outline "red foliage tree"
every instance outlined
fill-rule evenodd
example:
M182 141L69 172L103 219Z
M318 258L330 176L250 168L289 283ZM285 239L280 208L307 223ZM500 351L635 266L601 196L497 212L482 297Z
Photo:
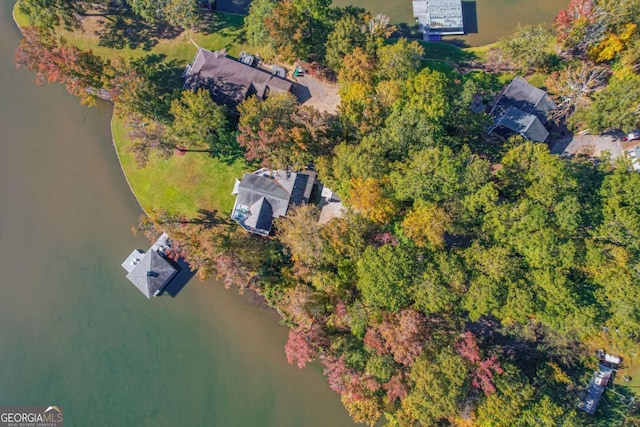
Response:
M314 361L315 355L315 351L310 343L308 335L306 331L299 329L289 330L288 340L285 346L285 351L288 362L293 365L294 361L300 369L304 368L308 362Z
M322 357L321 361L325 368L323 372L327 377L331 389L339 394L344 398L351 402L360 401L364 400L373 393L380 389L380 385L373 377L366 375L348 367L345 362L343 355L338 358L334 356Z
M593 0L571 0L567 8L560 11L554 21L554 26L557 31L557 36L558 42L562 43L572 36L576 23L581 22L579 21L591 23L594 17L595 1Z
M80 98L84 104L94 104L97 97L97 91L102 88L102 78L105 62L90 51L85 52L74 46L68 45L64 39L59 39L48 33L32 27L24 28L23 36L15 56L15 63L18 68L26 68L36 73L36 84L43 84L47 82L58 83L64 85L68 92Z
M488 396L496 391L493 379L493 373L500 375L504 372L499 363L495 355L477 364L478 365L472 380L472 386L480 389L484 392L485 396Z
M387 393L387 398L390 404L399 399L401 400L405 398L408 394L408 390L405 384L404 384L402 375L401 373L394 376L386 383L383 386Z
M335 306L333 316L333 326L337 328L345 330L349 330L350 326L349 325L349 315L347 309L347 305L342 301L338 301Z
M386 232L382 233L378 233L373 236L373 243L377 246L381 246L387 244L392 244L390 245L395 246L399 243L398 242L397 238L390 232Z
M458 340L455 345L455 349L458 354L467 360L472 363L476 363L481 360L481 356L477 341L473 333L469 331L467 331L462 339Z
M377 332L382 339L385 347L393 356L395 361L409 367L422 352L425 343L429 338L426 319L423 314L413 309L405 309L396 314L388 314L382 322L375 326Z
M380 355L387 354L388 351L383 340L378 331L377 327L371 327L367 329L364 337L363 342L365 346L374 350Z
M493 379L493 373L500 375L504 372L499 363L496 355L483 360L475 335L471 332L467 331L462 338L457 341L455 345L456 352L462 357L471 363L473 371L472 378L472 386L481 390L487 396L495 392L496 390Z
M341 395L347 392L349 386L353 380L354 372L347 367L343 356L336 358L332 356L327 356L322 359L322 364L326 367L323 371L324 375L327 377L330 389Z

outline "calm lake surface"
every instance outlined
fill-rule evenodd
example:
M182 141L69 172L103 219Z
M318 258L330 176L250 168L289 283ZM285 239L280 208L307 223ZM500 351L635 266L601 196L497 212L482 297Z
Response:
M0 405L59 405L64 407L66 426L195 426L248 427L353 426L335 393L330 391L317 365L301 371L287 364L283 349L287 333L276 317L213 282L190 282L176 298L162 297L148 302L125 278L120 263L136 247L147 248L150 242L129 232L140 211L125 182L116 159L109 132L110 106L87 109L57 86L35 87L32 73L15 70L11 60L20 36L11 19L12 1L0 2L0 262L1 282L0 307Z
M569 0L477 0L475 1L463 1L463 9L465 13L465 24L468 34L464 36L448 36L443 39L447 41L457 41L469 46L479 46L495 42L501 37L511 34L518 23L535 25L543 23L551 24L558 12L569 4ZM351 5L365 8L374 14L381 13L389 16L394 24L399 25L404 24L415 25L411 0L333 0L333 6L344 6Z

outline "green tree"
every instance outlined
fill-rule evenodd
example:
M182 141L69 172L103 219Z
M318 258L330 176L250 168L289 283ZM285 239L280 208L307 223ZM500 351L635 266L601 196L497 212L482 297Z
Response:
M265 58L269 59L276 57L276 45L265 22L266 18L272 15L277 3L275 0L256 0L251 2L248 13L244 20L244 27L248 43L252 46L256 46Z
M133 142L128 151L133 153L138 167L145 167L147 164L152 153L158 153L161 158L168 159L174 152L176 146L175 142L168 137L165 126L158 122L153 122L149 124L145 123L140 119L134 119L129 122L130 131L128 136Z
M415 308L419 309L428 314L440 314L449 315L453 313L461 298L466 293L467 279L466 270L459 256L452 252L441 251L434 254L433 258L424 261L424 273L419 281L417 280L412 293Z
M640 184L640 175L623 167L617 167L613 173L605 177L600 192L603 202L603 223L598 227L597 235L601 238L613 243L632 250L636 253L640 253L640 200L634 196L634 187Z
M357 286L362 294L364 302L375 307L392 311L397 311L410 303L410 293L415 273L415 262L408 251L400 246L393 246L388 244L376 249L368 246L357 264L358 281Z
M120 115L124 116L136 114L167 124L173 119L169 112L172 100L181 94L180 86L182 86L181 71L174 62L165 62L163 56L157 55L150 55L134 59L127 59L117 58L111 62L107 87Z
M170 109L170 114L174 117L170 129L172 138L178 143L189 149L201 149L210 150L212 155L216 157L226 157L237 152L237 147L227 120L225 107L217 105L212 99L208 91L202 88L196 91L186 90L182 92L181 97L173 100Z
M550 50L553 37L550 31L545 25L533 26L522 26L518 25L514 33L510 36L499 40L498 47L502 53L510 62L513 68L525 73L544 69L550 65L553 59L553 54Z
M363 32L364 21L362 15L355 15L350 13L346 13L336 22L332 30L327 37L325 59L328 66L337 71L341 69L344 57L352 53L356 47L364 47L367 38Z
M461 157L456 157L449 147L434 147L415 152L407 162L397 165L396 169L390 174L390 180L396 196L399 200L423 200L435 202L440 202L451 198L458 193L462 185L463 174L465 161Z
M411 369L410 376L413 386L407 398L402 401L403 408L415 418L422 426L435 426L441 420L455 417L458 412L458 406L465 396L466 389L465 385L468 381L466 367L461 357L454 353L450 348L445 347L434 361L425 357L418 359Z
M73 0L21 0L18 4L19 10L27 16L31 25L37 26L45 29L52 30L57 26L61 24L68 30L76 30L82 28L78 17L83 11L83 1Z
M292 61L299 58L306 59L322 59L324 55L324 47L328 32L328 23L329 17L328 8L331 1L325 0L285 0L272 10L271 15L264 18L264 24L274 45L277 49L277 53L285 60Z
M382 79L397 80L403 80L411 77L416 74L420 67L421 63L421 58L424 54L424 48L415 40L410 42L405 38L400 38L394 43L386 44L378 49L377 54L379 63L378 70L379 75Z
M127 0L127 2L131 7L136 14L148 20L153 21L159 20L164 18L164 9L167 4L169 0Z
M575 126L587 127L592 132L600 132L610 129L621 129L625 131L630 131L640 127L640 110L638 106L638 94L640 94L640 76L628 71L622 71L611 78L608 85L602 90L593 93L592 101L588 106L578 109L569 121Z
M310 204L304 204L291 209L287 212L287 216L278 220L278 238L289 249L292 258L294 262L303 264L307 266L316 266L321 262L323 249L323 240L320 234L320 227L318 223L319 213L317 206Z
M296 98L291 93L279 93L270 96L262 101L255 97L250 97L238 106L240 116L237 139L239 144L246 149L245 156L250 161L259 160L263 166L271 168L283 168L292 167L296 169L302 168L330 148L332 139L333 120L328 114L320 112L308 106L298 106Z
M199 19L197 0L168 0L163 10L163 13L167 22L173 26L188 29L196 25Z
M496 377L495 384L498 391L490 395L479 404L477 410L477 423L479 427L507 427L523 425L520 421L524 410L534 397L535 388L527 383L520 375L516 368L512 366L506 366L504 374Z

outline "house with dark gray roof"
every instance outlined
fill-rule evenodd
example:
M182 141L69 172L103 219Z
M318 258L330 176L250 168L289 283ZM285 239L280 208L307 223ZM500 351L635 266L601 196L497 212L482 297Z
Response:
M297 173L281 170L271 170L263 168L253 173L245 173L242 180L236 180L232 194L237 195L236 200L232 213L231 218L249 232L265 236L269 235L274 218L285 216L290 206L308 203L316 176L315 171L307 170Z
M185 86L192 89L203 88L209 89L212 97L216 103L234 107L253 94L262 100L270 94L286 92L292 92L292 83L280 77L282 73L277 70L274 74L252 66L254 62L253 57L246 54L242 56L242 62L227 57L225 53L218 51L211 51L200 48L192 64L188 65L184 73L185 81Z
M165 250L170 247L167 233L163 233L161 236L147 252L137 249L132 252L122 264L122 266L127 272L126 276L148 299L158 295L177 273L177 268L164 257Z
M498 98L491 112L494 122L488 131L490 135L493 131L506 138L515 134L519 134L530 141L539 142L545 142L549 134L545 126L548 120L549 113L557 107L546 92L530 84L522 77L516 76Z

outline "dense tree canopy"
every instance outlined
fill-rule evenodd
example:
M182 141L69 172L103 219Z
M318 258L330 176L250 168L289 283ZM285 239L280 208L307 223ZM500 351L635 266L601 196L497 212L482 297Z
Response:
M68 29L80 29L80 22L78 16L83 11L84 1L78 0L21 0L19 3L19 8L21 12L27 15L31 24L42 28L52 30L58 25L62 25Z
M194 219L155 210L139 227L151 235L165 229L175 242L173 257L183 256L203 279L216 274L228 286L250 287L274 307L291 330L285 347L287 360L301 368L316 359L353 420L375 426L383 416L390 426L556 426L617 425L622 404L610 398L593 419L575 408L595 364L593 349L606 347L633 364L640 347L640 242L640 175L624 160L566 158L551 154L547 145L528 142L520 138L505 141L484 134L489 121L478 98L494 96L500 89L500 76L479 70L462 74L445 63L426 59L432 46L405 39L386 40L394 29L386 18L355 8L331 8L329 0L255 0L245 21L246 38L269 59L318 61L336 72L340 101L336 114L320 113L287 93L248 98L232 112L214 102L206 90L183 90L180 67L158 55L105 61L48 33L27 28L15 62L36 72L37 80L59 82L86 101L94 100L97 88L104 88L130 124L131 150L141 165L153 155L170 156L177 145L227 158L240 154L264 167L294 170L314 168L321 182L340 194L345 209L339 217L319 224L320 186L314 188L311 203L290 207L269 238L251 235L206 207ZM638 109L638 1L572 0L554 23L562 61L555 61L552 32L543 27L521 27L497 44L510 68L525 72L554 70L546 84L563 108L556 118L593 131L640 128ZM161 19L188 29L193 23L195 3L184 0L130 1L134 11L149 20ZM71 6L52 2L47 14L29 16L49 28L78 13ZM26 9L43 0L25 0ZM631 406L626 420L636 417Z

